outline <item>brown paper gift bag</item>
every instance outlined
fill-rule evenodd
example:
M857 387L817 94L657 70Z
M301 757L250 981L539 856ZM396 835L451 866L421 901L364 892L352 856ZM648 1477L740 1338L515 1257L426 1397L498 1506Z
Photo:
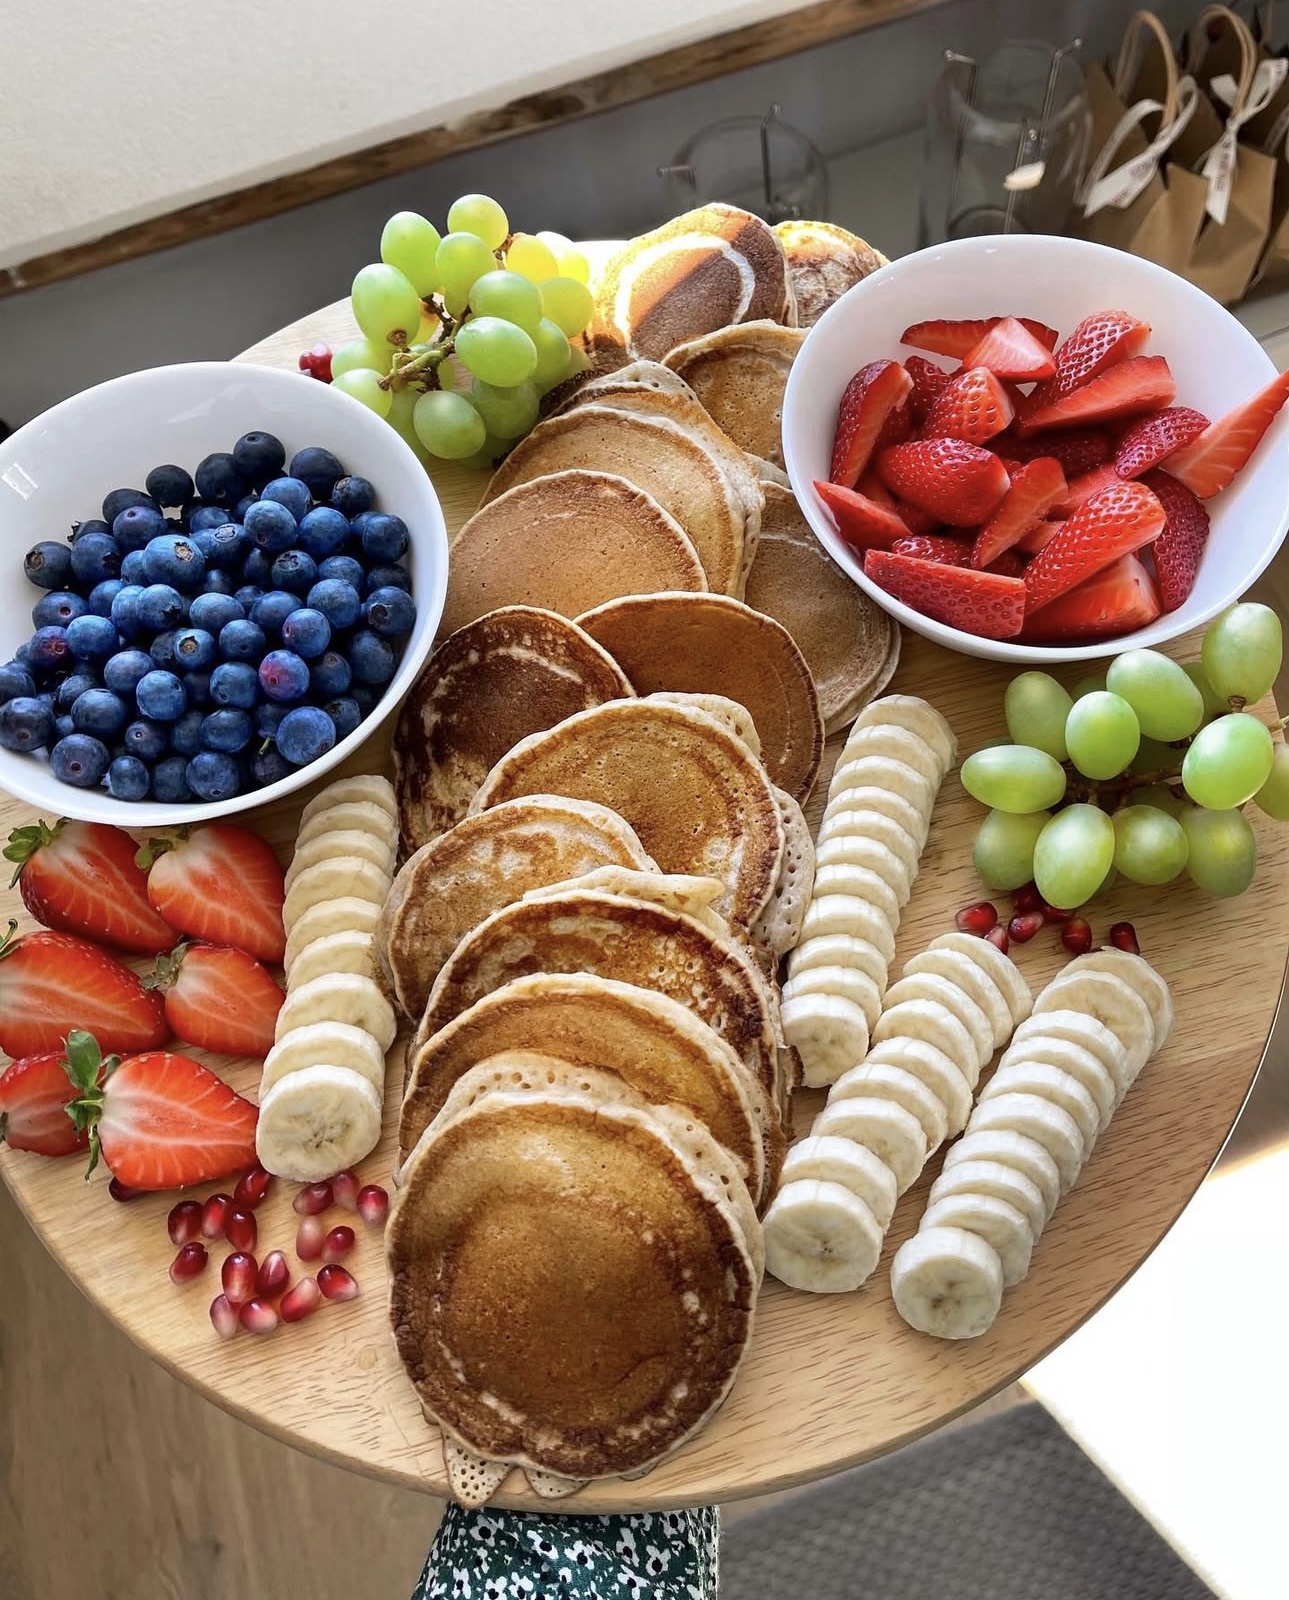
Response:
M1275 161L1276 167L1269 238L1253 279L1253 286L1284 287L1289 283L1289 61L1283 47L1278 48L1273 5L1269 1L1265 6L1255 9L1254 36L1260 47L1260 70L1279 79L1279 83L1263 110L1249 120L1241 135L1244 142L1265 153Z

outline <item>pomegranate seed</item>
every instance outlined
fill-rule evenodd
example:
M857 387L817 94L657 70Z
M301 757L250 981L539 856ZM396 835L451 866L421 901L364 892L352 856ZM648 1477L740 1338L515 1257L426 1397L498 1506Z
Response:
M261 1298L254 1298L247 1301L240 1307L239 1320L242 1326L249 1332L256 1334L266 1334L275 1331L279 1324L278 1313L271 1304Z
M991 943L1005 955L1009 952L1010 942L1006 928L999 926L992 929L985 936L986 940Z
M208 1257L206 1246L201 1241L189 1241L182 1245L170 1266L169 1273L171 1280L177 1284L198 1277L206 1268Z
M389 1199L387 1191L379 1185L367 1185L359 1193L357 1199L357 1208L364 1221L371 1226L383 1225L388 1211Z
M297 1193L293 1202L293 1208L299 1215L318 1215L328 1209L333 1202L333 1191L330 1182L319 1182L304 1186Z
M255 1293L258 1268L254 1257L244 1252L236 1251L228 1255L223 1264L221 1272L222 1288L232 1306L240 1306L249 1301Z
M274 1250L268 1254L260 1265L255 1284L255 1292L259 1297L276 1298L286 1290L289 1280L289 1268L285 1254L279 1250Z
M116 1202L126 1203L140 1198L149 1191L136 1188L125 1184L115 1176L109 1182L109 1193Z
M345 1209L352 1210L356 1209L360 1188L359 1180L356 1174L348 1169L339 1173L331 1180L334 1203Z
M1041 911L1044 903L1035 885L1031 882L1017 889L1013 895L1013 913L1020 915L1025 915Z
M203 1207L200 1202L192 1200L178 1202L169 1213L167 1223L169 1238L177 1247L201 1237L203 1217Z
M240 1177L233 1193L234 1204L241 1210L255 1210L266 1197L272 1185L273 1176L257 1165Z
M351 1274L344 1267L332 1264L323 1266L318 1274L318 1287L323 1297L330 1301L349 1301L358 1295L358 1284Z
M996 907L989 901L980 901L958 911L955 918L955 925L959 930L984 937L998 922L998 913Z
M279 1307L282 1320L289 1323L301 1321L315 1309L320 1302L321 1296L318 1284L313 1277L304 1277L295 1283L283 1296Z
M1041 912L1034 911L1013 916L1009 922L1007 930L1010 939L1017 943L1025 943L1032 939L1045 924Z
M1137 955L1141 954L1140 948L1134 925L1130 922L1120 922L1112 925L1109 932L1110 943L1117 949Z
M256 1246L258 1229L254 1212L235 1209L229 1213L226 1221L225 1234L228 1241L238 1251L252 1252Z
M1063 928L1061 934L1061 941L1064 947L1076 956L1086 953L1092 948L1092 930L1088 920L1073 915Z
M352 1228L342 1225L329 1230L323 1242L322 1259L329 1264L340 1261L353 1249L355 1242L355 1235Z
M1074 914L1072 910L1061 909L1044 902L1040 909L1046 924L1065 925L1070 921Z
M227 1218L233 1207L232 1197L223 1193L217 1193L206 1200L203 1207L201 1231L205 1238L214 1240L224 1238Z
M318 1217L308 1215L302 1219L297 1231L296 1242L296 1254L301 1261L315 1261L321 1258L325 1233L324 1225Z
M321 381L332 382L332 352L328 345L320 342L313 345L299 356L298 363L300 370Z
M210 1319L217 1333L224 1339L231 1339L238 1330L238 1312L225 1295L221 1294L212 1301L210 1308Z

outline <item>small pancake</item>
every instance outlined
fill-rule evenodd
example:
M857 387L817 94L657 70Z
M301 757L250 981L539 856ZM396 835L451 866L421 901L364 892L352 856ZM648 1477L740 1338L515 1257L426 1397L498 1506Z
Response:
M788 220L776 225L773 231L786 256L789 275L797 302L799 327L808 328L845 292L881 267L889 264L888 259L862 239L831 223L801 220Z
M636 836L623 820L605 807L561 797L542 795L515 800L464 820L414 852L392 882L378 929L377 954L403 1012L419 1021L436 975L462 937L487 917L531 890L607 866L645 870L653 865Z
M458 629L437 646L400 710L392 742L403 851L409 855L463 818L481 782L500 757L526 736L559 723L571 714L631 693L629 682L607 653L572 622L548 610L515 606L497 610Z
M663 393L693 394L685 380L660 362L649 360L632 361L612 371L586 377L573 391L559 399L544 415L558 415L580 401L591 400L595 403L613 403L628 397L641 390Z
M491 770L470 806L475 812L524 794L561 794L595 802L617 812L634 829L646 851L664 872L719 877L727 891L717 909L747 929L755 922L777 882L783 847L783 826L766 773L742 743L711 717L688 706L623 699L569 717L557 726L519 741Z
M750 712L740 703L726 696L707 692L659 691L642 698L652 702L688 706L706 714L720 723L740 741L752 756L759 760L761 756L761 741Z
M789 953L799 942L802 925L812 896L815 873L815 848L810 828L798 802L779 788L774 794L784 823L785 847L778 880L772 895L753 932L755 938L779 959Z
M827 733L834 733L887 686L899 660L899 626L832 562L799 509L794 495L767 483L761 539L745 590L745 604L776 619L791 635L811 669Z
M541 423L518 444L490 481L483 502L487 506L520 483L567 469L629 473L629 481L651 497L670 514L690 538L704 571L709 589L732 593L742 582L747 504L734 487L713 452L669 416L640 414L588 402ZM647 587L657 587L657 577Z
M662 906L693 918L719 937L727 939L735 936L731 926L713 906L724 896L725 885L718 879L704 876L660 873L656 870L641 870L615 865L603 865L551 884L527 891L523 898L548 897L576 889L598 890L621 898Z
M663 691L719 693L737 701L751 713L760 739L762 761L772 781L802 802L811 793L823 754L824 732L814 682L807 663L786 628L772 619L729 596L674 594L629 597L615 600L580 616L577 622L613 656L641 696Z
M685 380L703 407L726 434L744 450L782 467L781 420L784 392L791 367L805 337L803 330L786 328L774 322L764 321L731 326L677 346L665 358L666 365Z

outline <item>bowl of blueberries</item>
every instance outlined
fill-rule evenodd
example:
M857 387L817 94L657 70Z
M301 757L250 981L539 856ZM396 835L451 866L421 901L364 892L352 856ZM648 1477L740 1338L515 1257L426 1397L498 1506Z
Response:
M449 551L442 510L423 466L394 430L359 401L303 375L249 365L197 363L146 370L98 385L50 409L0 445L0 789L73 818L151 827L210 819L283 798L348 757L399 704L430 652L445 600Z

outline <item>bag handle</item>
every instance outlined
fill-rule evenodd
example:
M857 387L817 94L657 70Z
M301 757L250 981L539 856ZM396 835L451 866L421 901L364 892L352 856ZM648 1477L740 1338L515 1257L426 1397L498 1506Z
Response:
M1225 223L1237 172L1239 132L1243 125L1266 108L1282 84L1289 69L1289 61L1275 57L1259 60L1259 50L1248 28L1238 15L1223 5L1210 5L1204 10L1187 42L1187 53L1197 61L1203 52L1202 37L1214 38L1214 30L1231 29L1240 49L1240 74L1238 80L1231 74L1218 74L1208 85L1215 99L1229 108L1222 134L1201 160L1200 173L1207 180L1206 213L1219 226Z
M1125 30L1113 79L1115 90L1121 100L1125 100L1137 75L1145 46L1152 41L1156 45L1165 68L1166 84L1162 125L1171 125L1178 115L1179 76L1177 62L1168 32L1157 16L1148 10L1142 9L1135 13Z

